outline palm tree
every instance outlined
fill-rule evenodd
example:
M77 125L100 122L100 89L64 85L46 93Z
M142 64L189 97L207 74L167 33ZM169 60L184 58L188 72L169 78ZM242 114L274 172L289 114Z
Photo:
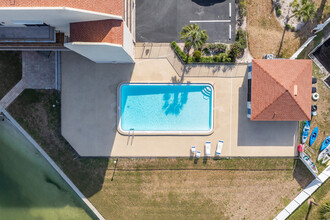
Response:
M313 19L316 11L315 4L310 0L301 0L301 2L298 2L298 0L294 0L290 5L293 9L293 13L290 17L289 15L286 20L286 24L284 30L278 53L278 57L280 54L284 38L285 33L287 28L287 25L289 21L292 17L296 17L299 21L304 20L302 21L306 22L309 20Z
M299 21L304 20L302 21L306 22L309 20L313 19L316 11L315 5L312 1L308 0L301 0L301 4L297 1L299 0L294 0L290 5L292 8L293 6L293 15L291 15L288 19L288 20L293 17L296 17Z
M201 48L206 42L208 38L208 36L206 32L206 30L200 30L200 29L199 25L195 24L191 24L189 25L187 27L187 25L183 27L180 33L181 37L180 39L184 39L185 41L189 41L191 42L191 46L196 50ZM188 48L187 53L188 56L190 48Z

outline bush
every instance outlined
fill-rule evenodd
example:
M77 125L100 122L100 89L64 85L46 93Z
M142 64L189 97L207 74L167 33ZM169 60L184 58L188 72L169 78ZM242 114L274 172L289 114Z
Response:
M185 48L190 49L192 44L193 43L189 40L186 40L185 43Z
M294 32L295 32L295 27L293 26L291 26L291 31Z
M223 53L219 55L220 61L221 62L231 62L232 59L225 53Z
M226 52L227 46L224 44L216 44L216 51L215 51L217 54Z
M246 0L239 0L239 11L241 16L244 17L246 16Z
M208 49L212 50L216 49L217 45L212 43L207 45Z
M175 51L178 56L185 62L187 61L187 57L186 55L177 44L174 40L172 43L171 41L171 45Z
M281 16L282 13L280 8L277 8L276 11L276 16L279 16L277 17Z
M196 50L193 52L193 56L196 61L199 61L201 58L201 51L197 50Z
M210 55L210 50L207 48L205 48L202 50L205 55Z
M235 42L235 43L231 45L230 50L228 54L228 57L233 61L235 61L238 56L239 58L242 54L242 49L239 43L240 42Z
M240 48L244 50L247 46L246 36L246 32L241 29L238 29L237 33L236 34L236 41L235 43L239 42L238 43L240 47Z
M291 29L291 25L287 24L286 23L285 28L286 30L290 30Z

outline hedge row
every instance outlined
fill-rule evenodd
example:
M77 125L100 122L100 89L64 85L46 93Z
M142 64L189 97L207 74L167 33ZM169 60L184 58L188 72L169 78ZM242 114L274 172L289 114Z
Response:
M171 42L172 47L183 62L188 63L210 63L231 62L235 62L236 58L242 55L242 53L247 46L246 38L246 34L243 30L239 29L236 35L236 39L235 43L231 45L230 49L226 54L226 52L218 54L219 55L209 56L201 56L201 52L197 50L193 53L193 56L187 56L181 49L177 44L175 41Z

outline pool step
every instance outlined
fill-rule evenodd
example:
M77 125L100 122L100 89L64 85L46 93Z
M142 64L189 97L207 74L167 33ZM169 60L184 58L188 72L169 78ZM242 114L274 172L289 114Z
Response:
M206 96L206 99L209 99L211 97L212 93L212 91L210 87L208 86L209 87L205 87L202 91L203 96L204 94L204 99Z

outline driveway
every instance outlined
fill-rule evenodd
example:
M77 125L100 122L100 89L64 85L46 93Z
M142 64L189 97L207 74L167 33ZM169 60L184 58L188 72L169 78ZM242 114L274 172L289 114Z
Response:
M160 43L164 42L179 41L180 38L179 33L183 26L196 23L203 29L206 29L209 37L208 42L232 43L235 39L235 27L236 23L235 14L235 0L136 0L136 38L137 42L156 42Z

